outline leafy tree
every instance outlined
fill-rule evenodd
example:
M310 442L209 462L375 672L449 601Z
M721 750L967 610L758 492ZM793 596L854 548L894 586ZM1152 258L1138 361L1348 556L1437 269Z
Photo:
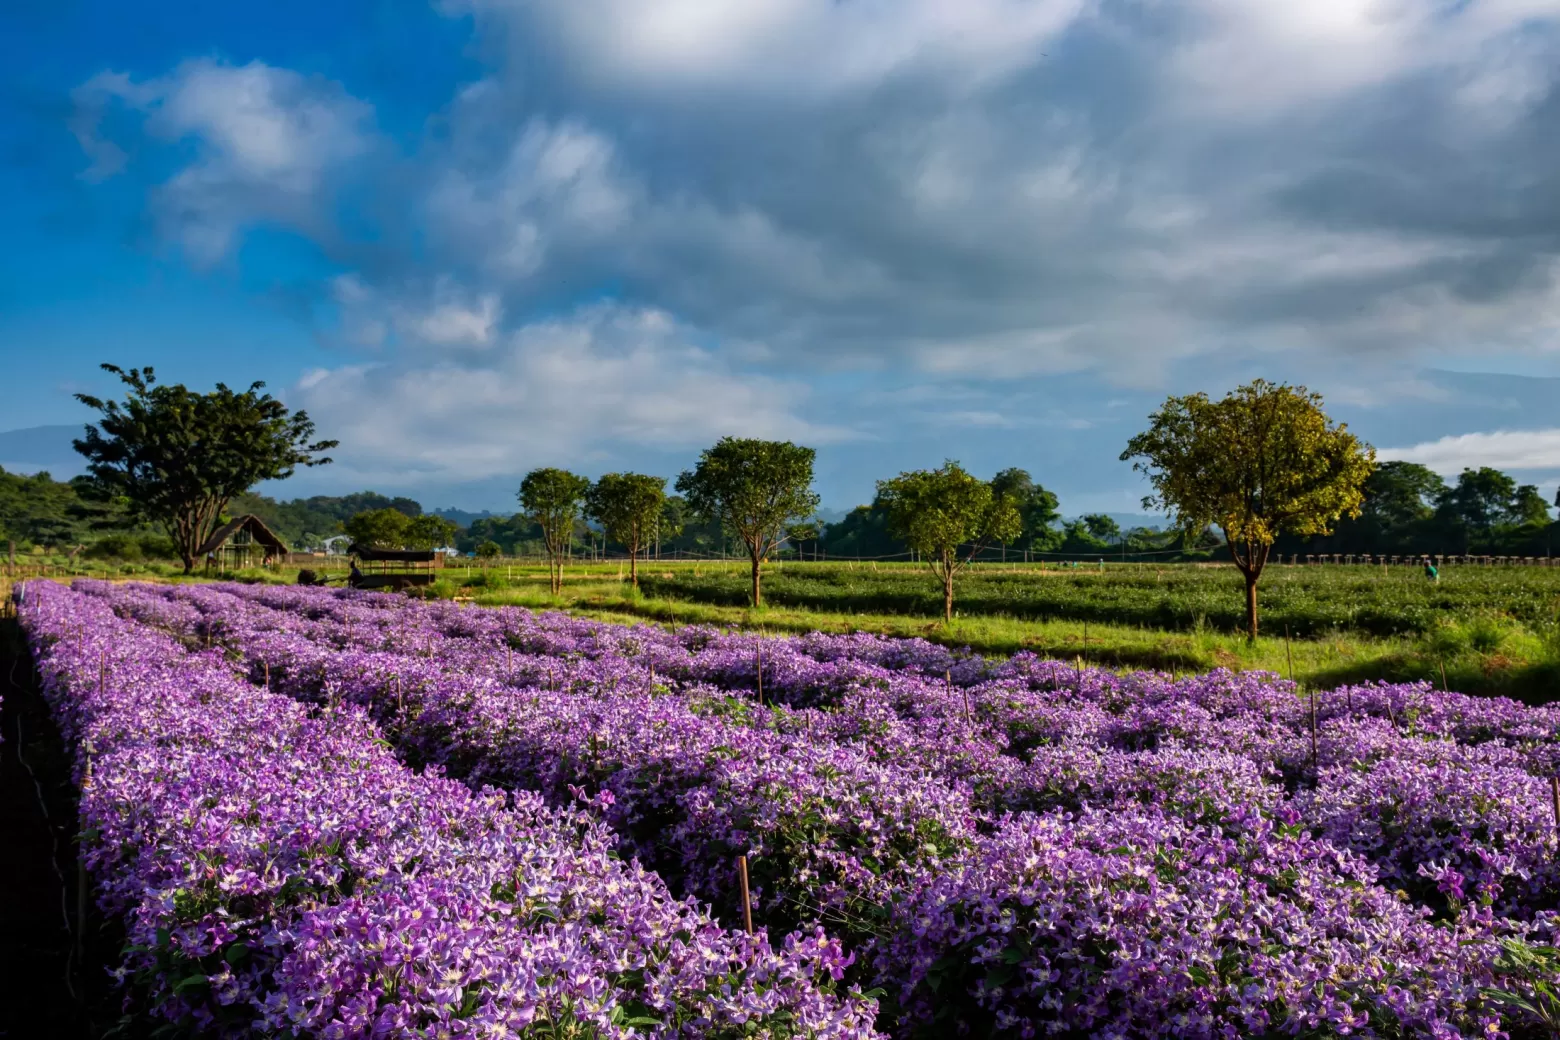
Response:
M657 519L657 525L653 535L657 557L661 555L663 541L673 546L679 538L685 534L691 518L687 502L681 496L671 495L666 497Z
M1464 551L1468 551L1474 539L1488 543L1498 526L1509 522L1511 507L1517 488L1515 479L1492 467L1464 468L1456 483L1440 496L1438 510L1451 529L1461 535Z
M601 524L608 538L625 546L630 554L630 573L632 585L637 589L637 562L639 554L654 537L657 522L663 511L665 503L665 478L632 473L609 473L602 476L586 493L586 514Z
M991 483L981 481L964 470L957 462L948 460L939 469L907 472L877 484L878 499L886 509L889 528L921 554L942 584L946 621L952 622L954 578L987 545L1005 543L1020 535L1023 522L1011 498L996 493ZM969 545L969 552L961 558L959 547Z
M406 546L411 519L400 511L392 508L385 508L358 513L342 523L341 528L352 540L354 544L368 548L383 549L399 549Z
M491 560L499 557L502 553L502 547L496 541L488 540L479 545L474 552L479 559L487 560Z
M675 488L687 498L692 513L738 535L750 555L752 600L754 606L761 605L760 567L781 539L787 524L813 515L820 501L811 489L815 450L790 443L726 437L704 452L695 470L679 475Z
M584 498L590 488L589 479L558 468L539 468L528 473L523 480L518 497L522 507L529 519L540 527L550 562L550 587L554 595L561 593L564 560L572 541L575 520L579 517Z
M402 544L403 548L426 551L449 545L460 528L454 522L436 514L424 513L409 519L406 523Z
M1032 480L1028 472L1017 467L998 472L991 482L995 494L1008 499L1016 506L1021 517L1022 529L1016 541L1020 548L1043 551L1054 549L1059 541L1060 535L1054 526L1060 518L1059 503L1057 496Z
M193 393L181 385L157 385L152 367L126 370L105 363L102 368L119 376L129 391L123 403L77 393L76 400L102 413L97 426L87 426L84 437L72 444L87 459L92 480L107 493L124 498L136 514L167 529L187 573L193 569L196 552L215 529L230 500L262 480L285 479L300 465L313 467L331 462L319 454L337 445L336 441L311 441L315 427L304 411L292 412L268 394L259 393L264 384L257 381L241 393L219 383L211 393Z
M1320 394L1258 379L1214 402L1204 394L1170 398L1151 418L1152 428L1132 438L1120 459L1133 461L1133 469L1147 474L1155 493L1144 498L1144 508L1161 508L1190 534L1216 524L1223 532L1233 560L1245 579L1248 635L1254 641L1258 632L1257 584L1274 542L1280 533L1323 534L1341 516L1358 516L1363 498L1362 488L1374 465L1374 450L1323 413Z
M1105 514L1090 514L1081 517L1082 522L1092 537L1102 544L1107 546L1115 544L1120 538L1121 532L1119 525L1113 518Z
M1426 520L1433 515L1434 505L1446 491L1444 479L1427 467L1416 463L1394 460L1380 463L1367 479L1363 488L1364 498L1361 521L1372 521L1378 531L1387 532Z
M1535 485L1523 485L1516 489L1508 510L1508 515L1512 524L1521 527L1541 527L1550 523L1549 508Z

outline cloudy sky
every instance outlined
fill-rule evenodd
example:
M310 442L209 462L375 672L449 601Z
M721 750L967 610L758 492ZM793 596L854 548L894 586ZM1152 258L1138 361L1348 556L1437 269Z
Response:
M1018 464L1062 495L1064 511L1133 510L1144 488L1117 455L1165 394L1224 390L1257 375L1307 384L1385 456L1417 459L1445 472L1490 463L1554 490L1560 456L1560 0L445 0L274 0L258 5L102 0L9 0L0 26L0 431L83 421L74 390L111 391L96 363L153 364L163 378L199 386L261 379L342 443L337 464L274 491L408 490L430 504L507 509L524 470L555 463L593 474L627 467L674 475L721 434L791 438L817 447L824 504L845 508L870 498L874 479L956 457L980 473Z

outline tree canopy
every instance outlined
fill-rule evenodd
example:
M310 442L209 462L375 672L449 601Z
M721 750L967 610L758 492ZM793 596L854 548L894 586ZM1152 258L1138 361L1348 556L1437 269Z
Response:
M106 494L121 498L135 514L165 528L188 574L193 568L196 552L215 529L229 502L260 481L287 479L298 466L320 466L332 460L320 454L337 445L335 441L313 441L315 426L304 411L290 412L280 401L260 392L265 383L256 382L240 393L219 382L211 393L200 394L179 385L158 385L152 367L125 370L108 363L100 367L118 376L128 389L123 403L78 393L75 398L102 416L73 445L87 460L92 482Z
M888 527L923 557L942 583L946 622L952 620L955 577L985 545L1006 543L1022 533L1022 519L1012 497L998 493L992 483L984 482L965 471L957 462L948 460L938 469L906 472L877 484L877 497L885 509Z
M675 488L687 498L691 512L738 535L750 556L752 601L755 606L762 604L760 577L761 566L784 536L786 525L813 516L820 502L811 488L816 450L786 442L726 437L702 453L696 469L680 474Z
M436 514L424 513L407 520L402 545L405 549L425 551L449 546L459 529L454 522Z
M656 532L658 521L666 501L665 478L633 473L609 473L604 475L586 492L586 514L601 523L607 537L625 546L629 550L631 583L637 588L637 564L639 554Z
M342 522L341 528L357 546L376 549L400 549L405 547L411 518L393 507L361 512Z
M540 528L550 563L550 582L553 594L561 593L564 560L572 543L574 522L580 516L582 505L591 485L587 478L559 468L539 468L528 473L524 478L518 494L519 501L528 518Z
M1255 640L1258 629L1256 586L1275 539L1284 531L1299 535L1326 533L1339 517L1360 515L1365 483L1374 468L1374 450L1324 414L1321 396L1305 389L1258 379L1213 402L1205 393L1170 398L1151 418L1151 429L1132 438L1120 458L1147 475L1154 492L1143 500L1144 508L1161 508L1189 533L1213 526L1221 528L1234 561L1246 580L1248 635Z

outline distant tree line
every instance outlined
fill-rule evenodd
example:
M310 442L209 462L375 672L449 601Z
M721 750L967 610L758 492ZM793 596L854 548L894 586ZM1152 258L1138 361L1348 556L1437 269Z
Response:
M1557 533L1549 511L1550 503L1536 485L1520 485L1506 473L1490 467L1467 468L1451 484L1425 466L1411 462L1391 461L1379 463L1365 481L1360 516L1341 519L1330 534L1309 537L1288 535L1278 538L1277 551L1291 553L1547 555L1560 546L1553 544ZM1560 491L1556 492L1553 504L1560 508Z

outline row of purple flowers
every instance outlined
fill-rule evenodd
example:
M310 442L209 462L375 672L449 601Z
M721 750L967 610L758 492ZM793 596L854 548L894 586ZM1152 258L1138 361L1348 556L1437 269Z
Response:
M1459 1035L1499 1029L1478 988L1489 983L1496 938L1551 930L1558 891L1543 779L1556 759L1555 711L1435 693L1424 687L1363 687L1329 693L1318 708L1314 745L1306 706L1283 682L1224 674L1183 680L1082 671L1023 657L997 665L918 642L845 636L769 641L699 629L670 634L509 610L484 611L317 590L209 588L168 591L96 589L127 613L198 639L223 640L245 655L251 678L315 701L363 703L409 757L443 764L469 781L538 789L558 806L580 793L597 796L622 845L682 889L731 911L734 854L753 853L762 911L778 926L824 922L863 955L862 977L886 987L895 1031L993 1028L1005 1034L1077 1028L1103 1035L1245 1035L1333 1028L1367 1034Z

